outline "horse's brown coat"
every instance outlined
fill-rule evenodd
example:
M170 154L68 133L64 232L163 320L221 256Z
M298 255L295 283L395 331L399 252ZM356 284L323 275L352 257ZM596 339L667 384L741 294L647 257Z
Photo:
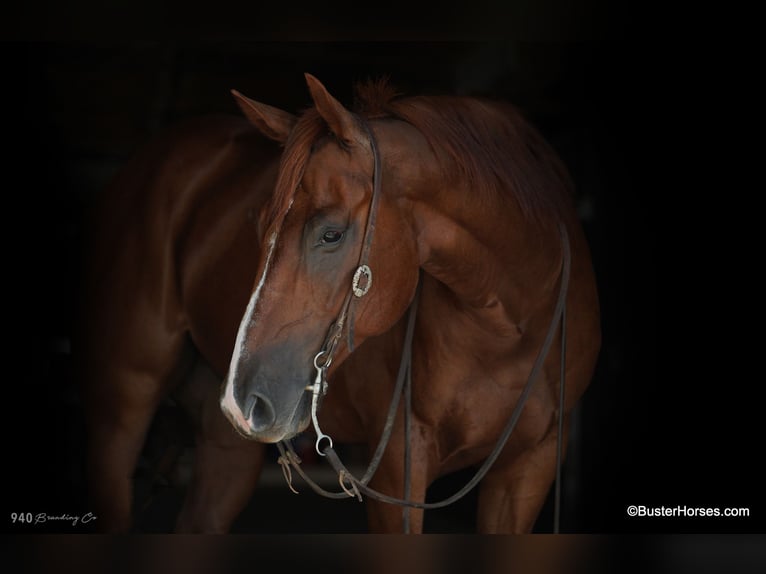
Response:
M354 270L371 191L372 161L368 141L350 114L314 78L307 76L316 107L299 118L239 97L250 121L269 137L286 143L277 175L275 149L257 141L242 123L203 124L157 144L134 162L102 216L113 242L98 242L96 250L113 271L101 277L92 300L101 311L93 315L91 355L98 357L88 380L95 494L118 491L120 503L111 510L115 527L127 526L128 475L155 405L173 385L178 363L210 365L216 376L237 371L227 382L238 401L225 405L242 434L274 442L308 425L305 386L311 382L313 359L339 309ZM597 294L587 245L570 201L567 176L550 148L511 108L482 101L454 98L376 99L368 95L366 106L382 158L383 195L370 258L374 288L357 304L355 336L360 347L351 354L342 345L330 370L330 389L319 416L324 430L337 441L377 443L392 389L401 346L404 313L414 295L419 269L425 271L413 355L413 497L423 499L428 484L442 474L480 462L489 452L514 406L548 326L556 296L562 257L556 222L565 222L573 248L568 310L566 419L591 378L600 342ZM480 532L529 531L554 478L559 364L556 343L504 453L482 483L477 513ZM226 529L246 499L260 463L257 445L237 437L210 408L212 390L206 396L208 455L235 466L224 489L199 464L197 486L179 522L179 528ZM266 263L255 216L274 188L274 196L263 213L262 232L278 236L274 257L252 316L242 320L243 345L237 351L233 341L248 298ZM399 497L402 493L402 416L372 486ZM257 432L248 426L242 403L254 389L274 401L275 425ZM402 526L400 509L369 502L370 529L395 532ZM346 229L344 243L336 248L317 247L316 236L328 226ZM413 512L413 531L422 529L422 512Z

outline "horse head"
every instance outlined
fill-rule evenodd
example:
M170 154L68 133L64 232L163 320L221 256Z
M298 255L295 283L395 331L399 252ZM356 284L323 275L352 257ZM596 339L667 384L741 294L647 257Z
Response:
M243 436L265 442L277 442L305 430L311 420L311 388L316 370L315 360L320 360L330 376L358 344L391 328L404 314L414 296L418 280L418 252L416 234L407 200L380 183L391 181L390 165L381 161L371 126L337 101L315 77L305 75L315 107L299 117L233 93L246 116L263 134L285 144L275 194L265 216L265 234L255 281L240 327L221 399L222 410Z

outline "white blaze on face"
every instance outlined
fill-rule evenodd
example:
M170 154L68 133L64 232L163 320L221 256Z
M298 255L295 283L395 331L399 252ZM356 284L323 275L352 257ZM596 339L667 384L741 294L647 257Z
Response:
M239 427L241 431L246 433L250 430L247 418L238 405L234 396L234 381L237 380L238 369L241 361L247 353L246 344L247 331L255 321L255 311L268 273L278 236L278 231L274 231L268 240L268 251L263 271L249 302L239 328L228 374L226 378L225 389L219 405L235 427Z

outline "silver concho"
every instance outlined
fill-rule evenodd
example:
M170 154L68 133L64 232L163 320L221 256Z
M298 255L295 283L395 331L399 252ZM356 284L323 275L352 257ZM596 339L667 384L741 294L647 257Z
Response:
M354 295L358 298L364 297L369 290L372 284L372 272L368 265L360 265L357 269L353 277L352 288Z

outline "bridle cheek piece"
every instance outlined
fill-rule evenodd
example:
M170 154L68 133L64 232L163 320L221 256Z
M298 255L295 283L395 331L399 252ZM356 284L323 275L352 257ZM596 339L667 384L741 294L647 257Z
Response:
M372 194L357 267L353 275L350 290L343 302L339 316L330 328L321 349L314 358L314 366L316 373L314 384L306 387L306 391L312 391L311 415L313 424L317 437L315 448L321 456L325 456L324 451L319 448L322 440L327 439L332 447L332 439L321 431L318 421L317 414L321 398L327 391L328 386L326 375L344 328L347 328L348 351L352 351L354 347L354 303L363 297L370 291L373 281L373 274L368 262L371 244L375 229L381 193L381 183L380 179L381 161L375 138L368 123L363 118L358 117L359 122L367 132L373 157Z

